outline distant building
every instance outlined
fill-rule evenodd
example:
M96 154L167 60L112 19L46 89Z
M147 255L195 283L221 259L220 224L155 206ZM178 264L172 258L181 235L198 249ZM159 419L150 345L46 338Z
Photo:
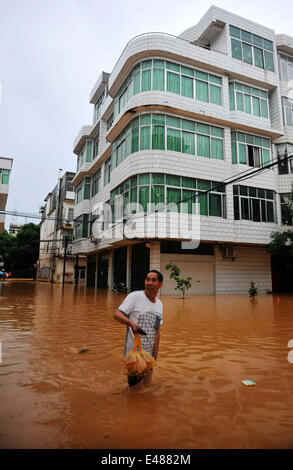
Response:
M71 183L75 173L66 172L59 180L53 191L48 194L45 199L45 205L41 207L42 215L42 220L40 226L40 248L38 264L38 279L56 283L62 283L64 274L64 282L74 283L75 278L81 282L85 277L85 263L83 258L72 255L73 216L74 208L74 190ZM66 248L65 271L64 268L64 260L65 246Z
M0 211L5 211L8 195L10 174L13 162L13 159L11 158L4 157L0 157ZM5 216L4 214L0 214L0 233L2 233L4 228L5 222Z
M15 236L16 236L18 232L22 229L23 225L24 224L18 224L10 223L9 230L9 234Z

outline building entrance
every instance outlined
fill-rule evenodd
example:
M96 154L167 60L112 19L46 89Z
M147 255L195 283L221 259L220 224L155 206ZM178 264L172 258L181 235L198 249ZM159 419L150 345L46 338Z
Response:
M119 284L122 283L126 285L126 281L127 259L127 247L121 247L123 248L119 248L114 251L114 275L113 280L115 284Z
M145 243L141 244L135 245L132 246L131 279L131 291L140 290L144 290L144 283L145 277L147 273L150 268L150 250L145 245Z
M291 261L289 257L283 257L271 256L272 280L272 288L274 293L293 293L293 285L292 281L293 273L293 261Z
M96 264L96 260L95 256L90 256L88 257L87 270L87 281L86 283L87 287L95 287L95 282Z
M104 288L104 289L108 288L108 254L106 253L104 254L100 254L98 257L98 263L97 284L97 288Z

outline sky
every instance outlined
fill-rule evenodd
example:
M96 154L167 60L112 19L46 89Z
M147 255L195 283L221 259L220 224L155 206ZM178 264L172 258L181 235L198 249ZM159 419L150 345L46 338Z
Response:
M89 103L90 92L102 71L111 73L127 42L137 35L147 32L163 32L177 35L198 22L212 4L269 27L277 32L293 36L292 19L292 2L287 0L276 1L234 0L217 0L210 2L206 0L149 0L0 0L0 156L14 158L6 210L37 214L46 196L57 184L58 170L76 171L76 157L73 153L73 141L83 125L93 124L93 105ZM5 227L9 228L10 222L25 223L31 220L38 223L36 219L7 216Z

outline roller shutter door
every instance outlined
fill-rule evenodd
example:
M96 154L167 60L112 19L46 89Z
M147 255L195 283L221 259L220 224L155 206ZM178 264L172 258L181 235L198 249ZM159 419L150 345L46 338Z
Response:
M214 256L170 254L161 254L161 271L164 277L164 283L161 292L162 295L166 294L170 295L182 295L179 291L174 289L176 286L176 281L170 278L170 270L166 272L165 265L171 262L180 268L182 277L187 278L188 276L192 278L191 282L192 286L187 292L187 295L195 295L214 294Z

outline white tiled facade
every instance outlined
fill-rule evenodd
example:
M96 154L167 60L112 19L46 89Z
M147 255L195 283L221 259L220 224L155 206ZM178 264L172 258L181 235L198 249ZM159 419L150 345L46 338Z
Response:
M9 181L11 169L12 169L13 159L5 157L0 157L0 210L5 211L8 196L9 186ZM5 223L5 216L4 214L0 214L0 234L3 231Z
M60 177L56 186L46 197L44 201L42 219L40 226L40 241L37 278L41 281L59 283L63 283L63 270L64 272L64 282L71 283L75 282L76 257L72 256L71 252L73 225L72 213L74 206L74 199L75 195L71 183L72 178L74 174L69 172L65 172L62 178ZM85 269L85 258L79 260L79 265ZM65 242L65 238L67 238L66 242L67 246L66 256L64 264ZM79 282L84 282L84 279L79 279Z
M131 270L134 265L132 253L134 243L148 244L150 268L163 270L166 256L162 256L161 245L164 241L192 240L191 234L178 237L173 230L163 237L153 226L143 233L140 225L147 217L142 217L135 223L131 240L125 238L122 231L114 240L109 235L112 229L123 226L121 218L102 226L98 236L93 230L91 221L99 205L109 202L115 189L131 177L147 174L163 174L190 178L218 183L236 178L239 173L256 171L256 165L250 166L249 154L253 148L246 146L247 164L233 162L232 146L235 133L252 135L256 139L269 139L271 147L270 163L277 160L278 144L293 144L293 125L284 125L282 97L290 98L288 83L282 79L279 70L281 53L293 58L293 39L285 35L276 35L273 30L219 8L212 6L198 23L182 33L179 37L161 33L152 33L141 35L131 40L123 50L111 74L102 73L90 94L90 101L95 107L93 124L83 126L74 142L74 153L78 156L79 164L73 183L76 191L81 189L86 196L75 205L74 214L75 221L84 221L84 232L75 237L73 248L74 254L95 255L96 261L100 253L108 253L108 287L111 288L118 269L114 262L115 249L125 246L127 250L126 273L124 280L130 291L133 282ZM272 232L287 229L282 224L280 194L289 193L293 182L293 170L280 175L277 165L245 180L225 185L225 209L221 216L201 215L199 236L202 243L212 246L213 254L209 259L212 264L208 292L199 289L198 293L211 293L219 294L247 292L251 280L257 284L260 293L270 291L272 287L270 256L266 248ZM165 115L221 128L223 133L223 159L217 159L171 150L155 150L151 149L131 151L121 163L111 170L110 180L106 181L106 166L113 153L119 137L137 117L151 115ZM130 94L119 111L119 99L123 93L123 85L138 64L151 59L168 62L221 78L221 104L216 104L184 96L179 92L149 89ZM236 221L232 189L235 185L272 191L274 195L274 218L270 221L245 220L241 215ZM263 57L273 54L274 70L257 66L232 57L230 26L252 34L253 41L262 38L263 44L270 41L271 53L263 51ZM262 117L237 109L231 109L229 87L232 82L268 93L268 115ZM182 256L182 265L193 271L199 285L200 269L199 256L193 252L188 259L192 265ZM222 256L228 246L233 248L235 256ZM100 172L99 188L94 190L94 181L96 173ZM99 286L98 276L102 275L97 265L94 285ZM257 46L251 47L253 54L257 54ZM159 224L164 225L163 217L159 216ZM172 252L167 257L172 263ZM94 146L98 138L98 151ZM91 185L89 191L85 189L86 185Z

